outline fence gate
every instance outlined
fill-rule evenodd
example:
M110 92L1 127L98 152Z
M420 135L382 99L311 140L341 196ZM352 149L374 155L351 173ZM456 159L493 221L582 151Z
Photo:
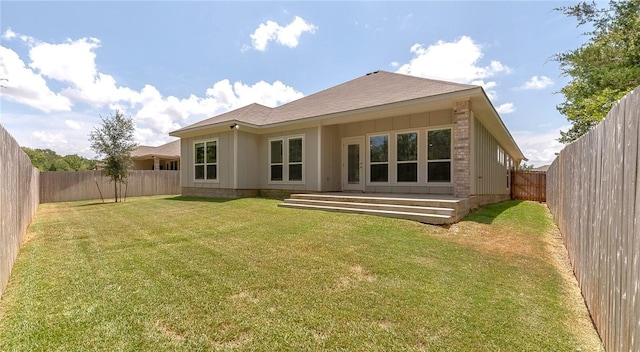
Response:
M511 172L511 193L512 199L523 200L528 200L542 202L546 202L546 172L517 170Z

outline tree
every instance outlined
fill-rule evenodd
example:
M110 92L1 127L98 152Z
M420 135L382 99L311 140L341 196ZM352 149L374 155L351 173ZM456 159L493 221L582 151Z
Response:
M77 154L62 156L58 155L55 151L48 149L35 149L27 147L22 147L22 149L30 158L33 166L37 168L41 171L80 171L95 169L96 161L79 156Z
M560 90L566 100L556 107L572 124L568 131L561 131L560 143L570 143L587 132L605 117L618 100L640 84L640 0L616 1L610 0L608 8L599 8L593 0L591 3L583 2L555 9L568 16L577 18L578 26L591 25L591 30L585 33L589 38L583 45L576 49L555 55L553 59L559 63L562 74L571 78L570 82Z
M126 118L120 111L116 110L115 116L111 115L104 119L101 115L102 125L90 133L90 137L91 149L97 153L99 157L104 156L103 162L104 164L103 175L108 176L114 184L115 196L115 202L118 202L118 185L126 181L132 163L130 154L138 145L134 142L134 124L132 118Z

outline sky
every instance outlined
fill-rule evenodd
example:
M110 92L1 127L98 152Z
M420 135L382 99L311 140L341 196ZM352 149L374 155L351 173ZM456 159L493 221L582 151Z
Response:
M135 122L137 143L155 146L175 140L167 133L207 118L253 103L274 107L378 70L483 86L506 126L531 164L540 166L551 163L563 145L558 142L559 130L566 130L570 124L555 108L564 98L558 92L568 81L552 58L554 54L578 48L586 39L576 21L553 9L576 2L540 1L431 1L229 2L201 1L35 2L2 0L0 4L0 113L0 123L22 146L52 149L61 155L76 154L90 158L97 156L89 147L89 134L118 109Z

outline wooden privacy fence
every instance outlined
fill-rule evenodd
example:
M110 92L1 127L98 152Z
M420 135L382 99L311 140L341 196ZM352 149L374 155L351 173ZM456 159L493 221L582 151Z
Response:
M532 171L518 170L511 172L511 190L513 199L535 201L542 202L546 202L546 172L540 171Z
M103 177L101 171L71 171L67 172L44 172L40 174L40 203L86 200L105 198L114 198L115 193L113 184L108 177ZM130 173L126 186L124 183L119 191L119 197L129 197L159 195L180 194L180 171L174 171L164 170L160 171L146 170L135 170Z
M640 351L640 159L640 86L620 101L597 127L564 149L548 170L547 177L547 203L562 234L574 271L592 318L607 351Z
M16 259L27 228L36 213L39 202L39 194L38 190L39 174L38 170L32 166L30 159L21 149L18 144L0 124L0 299L7 285L12 267Z

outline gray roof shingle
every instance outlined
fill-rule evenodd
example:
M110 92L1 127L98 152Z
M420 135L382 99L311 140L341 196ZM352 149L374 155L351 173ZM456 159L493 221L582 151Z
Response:
M285 104L275 108L271 108L255 103L196 123L174 132L174 133L186 130L233 121L241 122L257 126L263 126L344 112L416 99L479 88L479 86L455 83L429 79L383 71L376 71L352 80Z

